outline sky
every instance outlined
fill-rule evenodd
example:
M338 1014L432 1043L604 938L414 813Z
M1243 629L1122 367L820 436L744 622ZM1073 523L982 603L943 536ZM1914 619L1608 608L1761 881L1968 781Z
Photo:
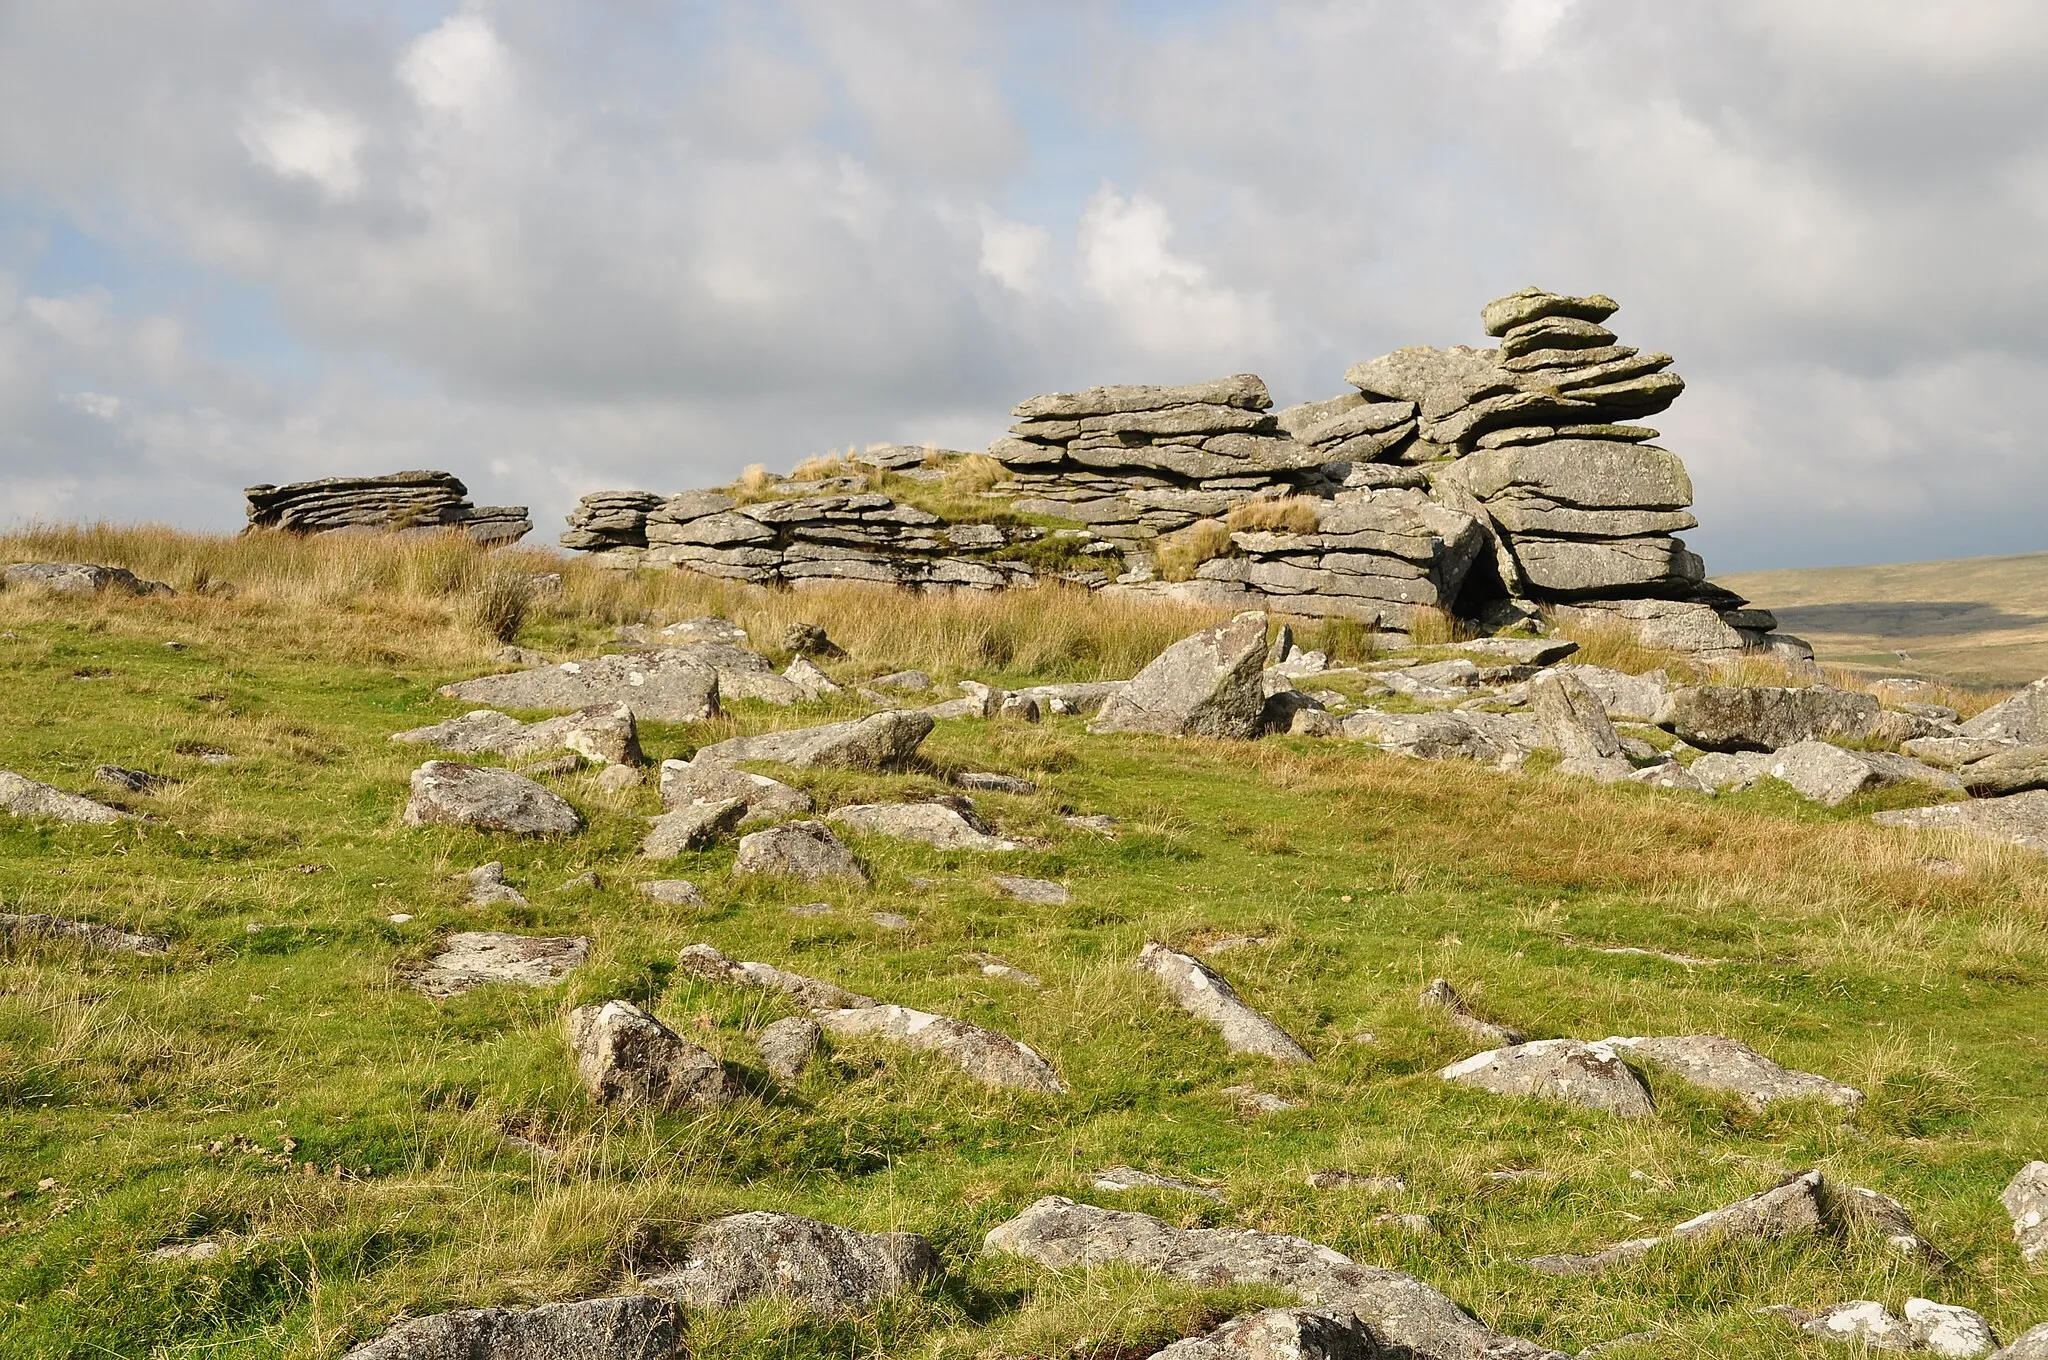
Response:
M108 519L234 529L246 484L427 467L457 472L479 504L529 504L546 543L581 493L622 486L671 493L873 441L981 448L1027 395L1118 382L1178 383L1256 371L1282 404L1337 395L1347 366L1406 344L1482 343L1480 305L1525 285L1614 296L1621 341L1674 354L1688 392L1654 423L1693 473L1702 527L1686 536L1715 572L2048 550L2048 7L2035 0L1265 0L293 0L0 0L0 522Z

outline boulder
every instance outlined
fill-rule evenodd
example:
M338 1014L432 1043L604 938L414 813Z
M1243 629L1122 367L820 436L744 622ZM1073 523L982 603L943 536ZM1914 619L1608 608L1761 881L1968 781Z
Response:
M1673 454L1649 444L1605 440L1561 439L1474 452L1459 461L1458 474L1463 486L1482 501L1535 501L1588 509L1683 509L1693 502L1693 488L1682 462Z
M874 999L817 979L756 962L734 962L710 945L700 943L685 947L678 955L678 965L685 972L726 984L761 988L782 992L812 1010L834 1010L873 1007L879 1004Z
M1991 1360L2048 1360L2048 1323L2043 1323L2032 1328L2009 1345L1995 1353Z
M522 835L569 834L584 830L584 820L564 799L521 775L509 771L436 760L422 765L410 776L411 795L402 817L406 826L455 825Z
M1554 673L1571 677L1581 683L1597 697L1610 720L1632 721L1642 723L1652 722L1663 705L1668 689L1664 672L1660 670L1638 675L1597 666L1575 663L1554 667Z
M1559 1353L1491 1331L1442 1293L1405 1273L1356 1264L1334 1249L1297 1237L1233 1228L1179 1229L1149 1215L1098 1208L1056 1196L1040 1199L1015 1218L992 1229L985 1238L985 1252L1019 1256L1056 1270L1115 1264L1129 1265L1203 1287L1256 1286L1285 1289L1313 1305L1349 1311L1363 1321L1388 1355L1424 1360L1566 1360Z
M828 820L856 833L887 836L916 841L949 850L1006 851L1023 848L1019 843L994 837L954 807L939 803L849 805L828 813Z
M1967 764L1959 774L1963 788L1975 798L1999 797L2030 790L2048 788L2048 745L2022 745L2003 749Z
M887 1297L914 1288L941 1271L938 1256L926 1239L910 1233L871 1234L784 1213L756 1211L729 1215L706 1224L691 1236L682 1269L645 1280L646 1289L694 1309L728 1309L765 1296L785 1299L813 1313L833 1316L865 1311Z
M1861 792L1901 782L1919 782L1946 789L1958 788L1955 777L1907 758L1886 752L1850 751L1819 740L1804 740L1774 752L1764 772L1787 784L1804 797L1832 807Z
M443 949L412 977L412 985L424 994L442 1000L490 983L506 983L534 987L551 986L588 960L588 940L581 937L528 937L494 932L470 932L451 935L442 941Z
M755 1043L765 1067L779 1082L790 1083L798 1079L820 1049L823 1031L817 1021L807 1016L781 1018L766 1025L755 1034Z
M866 884L868 876L851 851L820 821L795 821L742 836L734 868L735 875L779 875L811 881L840 877Z
M877 771L902 769L934 727L933 719L919 712L887 711L851 721L730 739L700 748L692 765L732 765L750 760L777 763L799 768L840 767Z
M660 860L671 859L683 853L708 848L739 825L748 806L736 798L717 802L693 802L649 819L650 832L643 840L640 851L641 858Z
M1481 317L1486 335L1498 337L1513 329L1552 317L1563 317L1596 324L1605 321L1619 309L1619 304L1604 295L1577 297L1557 294L1529 287L1490 302L1482 308Z
M1142 732L1173 736L1200 736L1247 739L1257 736L1265 699L1262 680L1266 643L1264 613L1246 612L1224 624L1198 633L1169 647L1104 704L1088 729L1095 733Z
M46 819L75 824L105 825L133 819L132 815L85 797L67 793L8 771L0 770L0 810L21 818Z
M2034 682L2018 693L1978 714L1961 725L1962 736L2008 741L2031 745L2048 743L2048 676Z
M497 707L548 711L583 710L598 705L626 704L638 718L669 723L698 722L720 714L720 673L687 649L666 649L632 654L604 656L477 678L440 688L441 696Z
M1708 750L1780 750L1800 742L1831 737L1854 740L1869 736L1879 721L1881 709L1871 695L1819 685L1801 688L1749 686L1697 686L1671 692L1654 720L1659 724L1693 745Z
M1735 1094L1757 1110L1774 1101L1814 1098L1842 1108L1855 1108L1864 1100L1862 1091L1818 1075L1786 1069L1742 1043L1716 1034L1658 1037L1612 1037L1603 1041L1607 1046L1674 1071L1696 1085Z
M607 1105L646 1106L667 1111L713 1107L730 1102L741 1092L714 1055L676 1035L652 1015L627 1001L615 1000L576 1008L567 1019L567 1035L580 1078L592 1099Z
M2048 1162L2036 1160L2023 1167L2001 1193L2000 1199L2012 1222L2015 1240L2022 1259L2031 1265L2048 1259Z
M1955 1305L1946 1305L1914 1296L1906 1301L1905 1314L1915 1348L1951 1360L1977 1360L1998 1349L1998 1341L1988 1321L1975 1311Z
M671 759L663 761L660 768L660 792L664 806L674 811L695 803L718 803L735 799L745 806L745 820L797 816L812 810L815 804L807 793L771 778L711 762L689 762Z
M157 936L128 933L113 927L39 913L0 913L0 935L14 943L36 940L58 940L105 952L157 955L169 951L169 940Z
M906 1045L914 1051L937 1052L963 1072L987 1085L1050 1094L1067 1094L1068 1088L1050 1065L1024 1043L965 1022L890 1004L827 1011L818 1017L824 1029L842 1038L872 1037Z
M382 1336L348 1351L343 1360L677 1360L683 1355L683 1320L674 1303L642 1294L518 1309L492 1308L453 1311L400 1321Z
M1869 1351L1900 1351L1914 1349L1914 1342L1910 1326L1890 1313L1879 1301L1855 1300L1809 1314L1801 1310L1782 1310L1787 1317L1808 1334L1861 1347Z
M1560 627L1592 631L1620 631L1653 648L1684 653L1706 660L1733 660L1741 655L1748 641L1710 605L1690 600L1641 598L1613 600L1582 600L1572 604L1555 604L1550 611Z
M637 738L637 726L632 709L624 703L595 704L563 717L527 724L495 710L481 709L438 724L397 733L388 739L394 743L431 745L462 754L498 754L514 760L527 760L564 748L600 765L638 766L643 759Z
M658 904L672 906L700 906L704 904L703 896L693 883L685 880L667 879L642 881L636 889L640 895Z
M1872 820L1880 825L1929 830L1949 830L2013 844L2048 854L2048 790L2034 790L2006 797L1873 813Z
M71 596L89 596L109 593L136 596L172 596L177 592L165 583L140 578L125 568L82 563L44 563L14 563L0 570L0 589L39 591L48 594Z
M492 861L467 872L463 877L468 885L468 899L474 905L527 905L527 900L520 892L505 881L503 862Z
M1204 1336L1177 1342L1156 1353L1150 1360L1377 1360L1386 1355L1368 1328L1353 1315L1342 1311L1274 1308L1238 1318Z
M1747 751L1732 752L1708 752L1698 757L1689 768L1691 774L1703 786L1715 792L1744 791L1766 776L1776 758L1775 753Z
M1927 763L1953 769L1974 763L2015 748L2015 744L2005 740L1965 737L1928 736L1909 739L1901 743L1904 753Z
M1581 681L1572 675L1548 672L1529 682L1529 705L1534 716L1542 723L1549 741L1564 757L1559 769L1609 783L1627 777L1633 768L1622 752L1621 743L1598 697Z
M1472 1038L1495 1048L1511 1047L1525 1042L1525 1037L1516 1030L1484 1020L1473 1013L1447 979L1438 978L1431 981L1418 999L1421 1006L1443 1010L1456 1026Z
M1444 1081L1473 1086L1497 1094L1559 1100L1628 1117L1645 1117L1655 1112L1649 1089L1608 1045L1568 1039L1536 1040L1478 1054L1441 1070L1438 1075Z
M1312 1062L1311 1055L1277 1024L1245 1003L1227 981L1201 961L1155 942L1146 942L1134 966L1140 971L1149 973L1164 984L1173 1000L1187 1013L1215 1027L1231 1052L1265 1057L1282 1062Z

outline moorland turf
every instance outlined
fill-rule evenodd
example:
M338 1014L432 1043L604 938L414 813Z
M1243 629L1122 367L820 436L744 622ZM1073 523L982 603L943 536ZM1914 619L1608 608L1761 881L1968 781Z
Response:
M927 1235L947 1258L945 1282L854 1319L819 1322L772 1303L690 1320L694 1356L1136 1357L1277 1294L1188 1288L1117 1268L1064 1276L978 1252L984 1231L1054 1192L1198 1224L1287 1231L1422 1277L1498 1328L1566 1350L1649 1328L1657 1341L1615 1355L1750 1357L1841 1354L1755 1310L1917 1294L1983 1310L2008 1339L2048 1316L2048 1285L2021 1265L1996 1194L2022 1162L2048 1153L2048 865L2018 850L1881 831L1861 798L1832 811L1762 791L1712 800L1380 755L1348 742L1091 738L1078 720L942 722L911 773L793 772L823 806L937 793L967 768L1036 779L1036 796L978 795L980 810L1027 851L986 856L859 838L874 884L858 890L733 882L731 845L657 866L635 859L655 788L603 794L583 775L556 784L591 822L582 836L535 841L399 824L408 773L426 755L387 736L462 711L434 688L492 666L472 604L490 572L551 562L439 545L321 544L56 531L0 544L9 556L115 561L188 592L173 600L0 600L0 766L146 815L111 828L0 820L0 909L76 916L170 937L160 959L18 942L0 956L0 1348L16 1356L333 1356L405 1313L613 1293L660 1269L704 1217L754 1207ZM1204 618L1052 592L955 602L842 590L779 596L671 577L636 581L569 566L563 594L538 600L518 640L562 657L596 651L617 624L728 611L772 651L784 621L815 619L848 647L845 680L910 666L993 683L1122 675ZM1718 1032L1869 1092L1855 1113L1807 1103L1757 1114L1650 1068L1658 1115L1640 1122L1447 1086L1433 1073L1472 1050L1417 994L1436 975L1531 1037ZM991 1093L931 1059L849 1043L784 1092L767 1080L746 1034L791 1006L679 974L675 951L697 940L1021 1037L1054 1063L1074 1091L1064 1098ZM1642 1237L1808 1167L1903 1199L1943 1259L1906 1260L1875 1237L1674 1245L1595 1280L1537 1276L1516 1259ZM561 1039L570 1007L628 997L727 1060L755 1094L710 1114L608 1114L583 1095ZM1315 1054L1312 1067L1235 1058L1129 965L1148 938L1200 949L1243 936L1209 961ZM589 936L591 963L550 991L490 987L437 1004L404 985L442 933L474 929ZM640 730L653 760L732 734L864 712L850 697L793 711L740 702L720 722ZM1089 1173L1119 1164L1218 1184L1227 1198L1092 1191ZM457 874L495 858L531 905L470 906ZM1405 1193L1310 1190L1303 1176L1325 1166L1406 1178ZM991 871L1063 880L1070 905L1021 905L993 889ZM90 778L103 761L174 776L165 793L124 796ZM655 906L633 888L647 877L692 879L706 906ZM1221 1090L1242 1083L1301 1102L1281 1115L1248 1115ZM215 1261L168 1266L148 1253L205 1237L228 1245ZM1040 992L981 975L975 950L1038 975ZM1118 817L1114 839L1068 825L1066 812ZM1392 1212L1426 1212L1438 1237L1374 1221ZM912 918L900 934L871 923L875 910ZM597 891L558 889L594 869Z

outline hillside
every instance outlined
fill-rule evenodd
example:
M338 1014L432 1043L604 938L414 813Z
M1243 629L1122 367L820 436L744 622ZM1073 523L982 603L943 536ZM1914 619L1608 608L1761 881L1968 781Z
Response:
M817 657L846 692L788 707L737 698L714 720L638 723L650 763L733 737L869 714L857 686L912 666L931 673L933 703L967 679L1005 688L1125 677L1217 614L1059 589L920 597L843 585L789 592L431 540L216 538L100 529L0 540L0 558L114 562L178 588L174 597L0 595L0 767L143 816L97 826L0 815L0 910L86 920L164 939L160 955L0 934L0 1354L61 1357L336 1357L404 1316L627 1293L680 1265L697 1224L746 1209L929 1238L943 1272L895 1297L826 1317L777 1298L688 1313L690 1357L1136 1360L1291 1294L1272 1285L1197 1283L1127 1265L1059 1270L983 1249L984 1236L1048 1194L1202 1227L1292 1234L1421 1279L1497 1330L1566 1353L1641 1332L1608 1358L1850 1356L1759 1309L1923 1297L1982 1311L2007 1341L2048 1317L2048 1280L2022 1263L1999 1190L2048 1144L2048 859L2011 846L1872 826L1896 788L1821 807L1770 781L1716 798L1563 776L1543 754L1513 772L1295 734L1248 741L1088 732L1081 717L942 719L905 770L768 768L826 809L960 794L967 770L1026 779L1030 791L970 793L1005 850L947 849L846 831L867 885L737 877L731 837L657 864L637 854L660 793L577 771L539 777L589 824L579 834L527 837L402 822L411 772L442 752L389 737L475 709L437 687L501 670L501 638L566 660L705 614L732 619L779 670L790 624L820 624L846 655ZM1417 997L1441 976L1486 1018L1538 1038L1720 1034L1865 1093L1856 1108L1797 1098L1760 1107L1640 1063L1655 1111L1639 1118L1446 1083L1437 1071L1490 1046ZM1066 1095L989 1088L928 1052L840 1037L797 1079L771 1077L755 1044L765 1024L804 1014L791 996L704 980L677 963L696 942L1023 1040L1060 1075ZM653 1112L594 1102L563 1037L573 1007L629 999L723 1061L739 1096L713 1109ZM1527 1257L1600 1251L1776 1186L1805 1169L1898 1198L1934 1249L1903 1254L1867 1221L1758 1239L1693 1237L1580 1278L1534 1272ZM556 984L423 996L411 980L454 932L587 938L588 960ZM1196 954L1308 1051L1306 1064L1237 1055L1133 964L1148 940ZM1738 582L1808 635L1793 573ZM1370 664L1370 638L1336 624L1301 641ZM93 777L107 763L169 777L159 792L123 792ZM1098 1189L1097 1174L1124 1166L1197 1188ZM993 874L1059 883L1068 900L1019 901ZM1580 659L1683 665L1591 639ZM516 895L473 894L465 874L492 861ZM531 597L507 583L522 571L560 573L560 587ZM649 899L642 882L693 882L702 901Z
M1747 573L1721 577L1719 582L1774 611L1783 629L1811 641L1820 660L1875 674L1918 675L1971 686L2014 686L2048 673L2048 553L1933 562Z

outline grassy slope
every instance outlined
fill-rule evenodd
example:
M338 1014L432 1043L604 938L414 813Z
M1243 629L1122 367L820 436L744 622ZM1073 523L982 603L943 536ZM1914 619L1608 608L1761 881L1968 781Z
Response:
M1723 583L1778 612L1783 628L1813 641L1821 660L1875 672L1922 675L1972 685L2020 685L2048 672L2048 553L1935 562L1751 573L1723 578Z
M48 910L169 933L177 948L161 961L26 946L0 966L0 1354L261 1357L333 1354L404 1311L601 1293L657 1268L694 1220L740 1206L929 1234L952 1267L947 1285L849 1322L802 1321L774 1304L692 1322L699 1356L1133 1356L1256 1299L1108 1271L1068 1278L976 1255L981 1233L1045 1192L1146 1209L1178 1222L1291 1231L1430 1280L1500 1327L1570 1350L1635 1328L1666 1327L1657 1355L1825 1355L1753 1309L1915 1293L1983 1308L2010 1335L2048 1316L2048 1288L2020 1267L1995 1194L2019 1163L2048 1149L2048 1088L2037 1041L2048 1015L2048 868L2017 851L1880 834L1855 802L1831 813L1761 792L1710 803L1283 739L1250 746L1086 736L1077 723L943 725L917 774L801 776L825 802L929 792L954 768L998 768L1039 778L1039 796L979 800L1004 831L1042 847L993 859L866 840L876 886L860 893L733 885L730 847L655 869L632 859L653 790L613 796L567 781L592 830L569 841L531 842L397 824L413 752L384 737L455 711L432 687L480 669L489 644L459 626L463 574L357 554L353 588L301 553L260 561L248 547L240 599L53 604L0 595L1 766L84 792L104 759L178 775L174 792L130 803L158 820L109 830L0 822L0 893L10 910ZM559 1039L568 1006L630 996L748 1070L747 1030L786 1011L777 1000L676 978L675 949L698 940L1015 1033L1054 1060L1076 1092L1066 1100L998 1095L885 1049L845 1048L797 1089L698 1117L606 1116L583 1099ZM1439 973L1532 1035L1722 1032L1873 1093L1861 1114L1802 1107L1760 1116L1652 1073L1661 1113L1643 1124L1446 1088L1431 1073L1470 1049L1412 1000ZM1055 665L1021 639L1089 628L1112 671L1188 626L1071 601L1036 617L1029 598L953 603L845 593L777 597L719 595L741 617L814 616L854 645L853 673L916 663L996 680ZM1951 1260L1930 1268L1866 1240L1673 1250L1598 1280L1546 1280L1509 1259L1651 1232L1807 1164L1903 1198ZM1190 945L1231 933L1266 937L1214 961L1318 1056L1304 1071L1233 1059L1127 966L1147 937ZM484 990L437 1006L401 985L439 932L475 928L588 934L593 962L554 991ZM574 570L562 605L530 626L542 642L587 644L638 607L676 618L707 602L673 583L586 579ZM1226 1182L1228 1204L1089 1192L1086 1173L1117 1162ZM497 857L532 906L470 908L450 875ZM729 730L829 716L747 708L704 730L644 728L657 758ZM1071 907L1021 907L988 890L990 868L1069 880ZM1301 1176L1322 1165L1407 1176L1406 1195L1310 1192ZM152 1266L143 1250L215 1233L235 1244L210 1265ZM707 908L650 908L631 883L675 873L703 886ZM1298 1112L1252 1118L1218 1093L1239 1081L1306 1101ZM982 978L964 952L987 949L1046 979L1041 993ZM1446 1232L1422 1241L1372 1221L1384 1211L1427 1211ZM1065 827L1064 807L1126 820L1114 842ZM178 578L169 541L128 544L133 566ZM577 897L554 886L590 867L607 886ZM1936 877L1915 859L1934 848L1968 870ZM1599 952L1614 945L1662 949L1703 963ZM878 908L915 919L901 936L868 922ZM312 612L292 571L333 586ZM824 896L834 915L800 919L782 908ZM199 743L237 754L227 767L180 753ZM1489 1170L1546 1168L1551 1179L1494 1181Z

